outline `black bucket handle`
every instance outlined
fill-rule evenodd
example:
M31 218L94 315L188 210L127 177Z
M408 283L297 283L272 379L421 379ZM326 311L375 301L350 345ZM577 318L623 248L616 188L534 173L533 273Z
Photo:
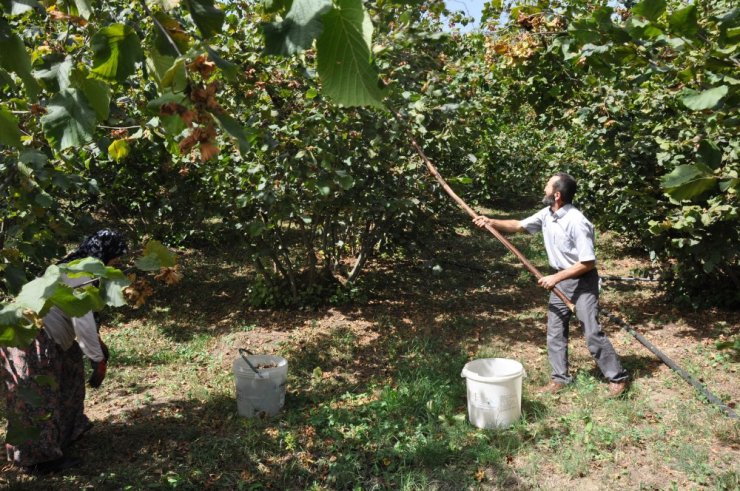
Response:
M249 361L245 355L245 352L248 356L249 355L253 354L247 350L243 348L239 348L238 351L243 360L247 363L247 364L258 376L262 377L262 373L258 371L256 367Z

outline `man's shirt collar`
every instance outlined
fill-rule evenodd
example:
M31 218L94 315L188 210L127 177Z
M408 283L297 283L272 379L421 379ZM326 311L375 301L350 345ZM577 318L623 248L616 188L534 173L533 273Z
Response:
M552 212L550 209L550 216L555 220L557 220L563 217L573 206L572 204L567 204L562 207L557 210L558 211Z

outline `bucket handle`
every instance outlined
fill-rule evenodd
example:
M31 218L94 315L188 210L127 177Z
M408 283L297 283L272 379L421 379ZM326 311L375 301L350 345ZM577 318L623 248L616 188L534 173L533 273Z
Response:
M251 355L252 353L247 350L243 348L239 348L238 351L239 353L242 358L253 371L261 378L263 377L262 373L258 371L256 367L251 363L245 355L245 353Z

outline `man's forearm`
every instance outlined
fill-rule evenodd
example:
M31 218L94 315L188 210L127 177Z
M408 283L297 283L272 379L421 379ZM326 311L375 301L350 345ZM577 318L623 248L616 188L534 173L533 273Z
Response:
M579 262L559 272L554 275L558 282L568 279L573 278L577 278L591 270L595 268L595 261L588 261L586 262Z
M485 217L481 215L473 220L475 224L482 227L487 224L499 231L505 233L517 233L525 231L521 226L521 225L519 220L502 220Z

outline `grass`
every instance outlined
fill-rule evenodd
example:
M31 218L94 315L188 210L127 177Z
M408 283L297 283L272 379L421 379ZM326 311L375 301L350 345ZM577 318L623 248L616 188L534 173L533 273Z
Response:
M606 399L606 388L585 347L580 329L573 329L570 359L575 384L555 397L535 393L550 377L544 342L545 296L495 243L440 236L439 259L460 257L486 265L490 273L448 268L441 274L417 266L411 257L399 263L377 263L360 285L371 301L313 311L257 311L249 309L244 295L252 274L228 253L189 253L183 258L189 274L181 286L161 292L149 307L113 314L103 332L112 352L112 362L103 389L88 392L87 410L97 425L72 451L85 459L85 465L66 474L43 479L22 476L7 467L0 477L0 485L13 489L360 490L563 489L738 489L740 427L695 396L695 392L624 333L610 328L609 335L635 380L626 398ZM653 319L652 339L729 400L737 397L737 361L718 352L701 327L706 324L728 336L737 335L737 314L714 312L712 319L695 318L662 305L648 286L637 290L604 289L603 302L617 306L638 324ZM506 357L520 359L527 371L523 389L522 418L506 430L480 430L468 424L465 382L459 374L466 361L483 357ZM252 420L237 416L231 365L238 347L285 356L290 364L285 408L277 418ZM539 240L521 236L516 243L543 267L543 252ZM622 249L610 247L622 255L609 259L612 267L634 268L639 259L626 264Z

